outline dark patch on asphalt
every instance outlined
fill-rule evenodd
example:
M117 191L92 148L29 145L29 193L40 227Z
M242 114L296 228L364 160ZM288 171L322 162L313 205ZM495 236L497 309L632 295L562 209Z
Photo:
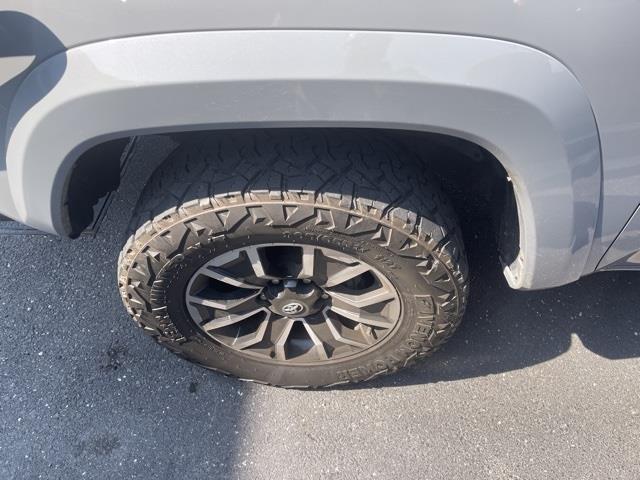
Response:
M190 382L188 389L189 392L193 394L197 393L198 387L198 383L196 382Z
M106 352L108 359L106 363L101 366L101 368L106 370L115 371L122 366L122 359L126 356L127 352L126 347L119 345L112 345Z
M109 433L103 433L90 438L86 441L82 441L76 444L73 448L75 457L80 457L87 454L91 454L97 456L106 456L110 455L122 445L119 438Z

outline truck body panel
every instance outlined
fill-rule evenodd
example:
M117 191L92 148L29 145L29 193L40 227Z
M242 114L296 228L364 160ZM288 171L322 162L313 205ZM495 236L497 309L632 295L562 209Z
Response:
M453 1L442 3L405 0L398 2L286 2L185 0L178 5L167 0L148 0L132 2L6 0L0 20L0 133L0 212L46 230L65 234L56 216L64 174L76 157L95 142L118 135L178 128L304 125L374 126L448 132L476 142L493 153L514 177L522 225L523 268L509 283L518 288L540 288L569 282L608 263L600 260L640 203L640 64L634 51L640 40L636 25L640 4L631 0L574 0L567 2L516 0ZM116 130L131 105L154 107L151 97L156 98L156 124L134 115ZM177 99L192 101L193 118L168 115L180 110ZM510 52L511 57L487 54L489 43ZM483 114L494 132L479 132ZM266 99L249 109L247 98ZM62 119L76 130L63 132ZM155 88L178 96L155 95ZM234 94L244 107L234 110ZM95 109L91 123L86 117L92 105ZM180 85L194 87L180 95ZM542 204L548 210L531 213Z

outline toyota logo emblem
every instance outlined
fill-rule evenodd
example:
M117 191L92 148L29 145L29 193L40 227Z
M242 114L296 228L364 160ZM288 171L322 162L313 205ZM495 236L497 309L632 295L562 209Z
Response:
M292 302L283 306L282 309L283 313L288 314L296 314L300 313L304 310L304 306L301 304L296 302Z

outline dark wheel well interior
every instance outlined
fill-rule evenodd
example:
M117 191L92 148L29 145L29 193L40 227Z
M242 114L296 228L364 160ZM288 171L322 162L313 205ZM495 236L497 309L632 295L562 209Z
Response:
M127 146L130 142L130 138L122 138L101 143L84 152L75 163L65 185L62 209L62 217L64 227L70 238L75 238L92 225L99 216L99 210L100 200L105 198L110 192L116 191L120 184L121 161Z
M457 213L468 253L473 257L474 247L479 242L491 242L493 251L498 250L503 265L512 265L516 260L520 252L520 233L518 212L514 190L508 174L497 159L485 149L472 142L452 136L437 134L409 132L401 132L396 136L429 163L429 167L438 178L441 187L451 200Z
M498 160L488 151L470 141L442 134L396 130L379 130L385 135L391 137L422 158L437 177L443 189L452 201L459 218L466 245L473 244L481 236L495 243L505 264L511 264L517 257L519 250L519 228L517 208L513 191L508 175ZM76 237L99 221L99 213L109 193L116 191L127 178L122 169L132 145L130 137L102 143L93 147L82 154L75 163L66 185L63 204L63 218L70 237ZM207 132L189 132L137 138L151 140L169 136L176 143L186 142L194 135L201 135Z

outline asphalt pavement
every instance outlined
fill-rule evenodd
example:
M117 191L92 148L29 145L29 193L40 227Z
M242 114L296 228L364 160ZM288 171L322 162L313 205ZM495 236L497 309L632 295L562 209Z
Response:
M285 390L235 381L192 365L155 344L134 327L120 302L115 281L115 264L131 202L126 193L116 198L97 237L72 241L15 231L0 236L0 479L226 478L257 479L359 478L490 479L640 479L640 310L638 306L640 273L598 273L569 286L542 292L514 292L507 287L491 254L476 266L470 307L460 330L441 352L416 367L359 387L316 391Z

